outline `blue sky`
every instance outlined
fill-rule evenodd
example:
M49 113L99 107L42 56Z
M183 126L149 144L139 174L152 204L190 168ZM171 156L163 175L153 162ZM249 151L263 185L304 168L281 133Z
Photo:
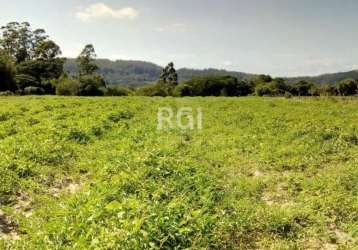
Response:
M202 0L58 0L0 0L0 25L12 21L29 21L34 28L44 28L61 47L64 55L68 57L75 57L86 43L93 43L99 58L144 60L163 65L170 61L174 61L177 67L207 68L211 67L255 73L265 73L277 76L315 75L323 73L358 69L358 0Z

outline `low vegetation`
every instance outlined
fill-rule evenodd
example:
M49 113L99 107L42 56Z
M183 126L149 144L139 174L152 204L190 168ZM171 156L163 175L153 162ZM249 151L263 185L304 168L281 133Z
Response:
M358 188L358 154L357 99L330 97L322 98L260 98L256 97L238 98L160 98L132 97L128 98L44 97L0 97L0 249L11 249L259 249L351 249L357 244L358 232L357 222L358 216L357 192ZM187 106L195 109L201 107L203 111L203 130L182 130L176 128L157 131L157 109L164 106L175 109Z

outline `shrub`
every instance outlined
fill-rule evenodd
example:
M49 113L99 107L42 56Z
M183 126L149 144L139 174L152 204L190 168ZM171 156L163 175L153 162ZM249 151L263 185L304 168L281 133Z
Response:
M289 87L285 82L284 79L280 78L275 78L269 85L269 86L271 90L271 95L276 96L282 96L291 89Z
M236 86L236 95L239 96L245 96L249 95L253 93L253 86L250 82L246 81L239 81Z
M117 113L111 114L108 116L108 120L112 121L113 122L119 122L121 120L126 119L126 120L130 119L134 117L134 114L132 112L126 111L122 111Z
M80 84L78 80L66 77L61 77L56 85L56 94L58 95L69 96L73 96L78 95L79 90L79 86Z
M0 96L13 96L14 94L14 93L8 90L6 91L0 92Z
M0 169L0 204L3 203L8 203L10 200L12 195L13 195L17 192L19 180L18 176L12 171L11 171L5 167L1 166Z
M180 84L176 86L173 92L173 96L179 97L188 96L192 96L193 92L193 88L190 86L184 83L185 84Z
M20 74L31 76L35 78L39 83L40 85L43 81L47 81L51 79L57 79L62 75L63 71L64 59L60 58L52 58L54 59L44 60L40 59L34 60L27 60L22 62L17 65L17 70L19 75Z
M79 79L80 84L79 86L78 95L81 96L103 96L104 94L102 90L102 88L106 87L104 79L100 76L96 75L81 75Z
M206 77L197 77L184 83L185 85L190 86L191 90L193 96L236 96L238 93L237 86L238 88L238 82L237 78L230 76L210 76Z
M45 93L44 89L39 87L29 86L30 87L26 87L23 92L26 95L43 95Z
M293 97L292 93L286 91L284 95L285 98L289 99Z
M347 79L345 80L340 82L338 86L338 91L341 96L351 96L357 94L358 86L357 82L355 80L351 79Z
M37 81L37 79L32 76L24 74L18 74L20 75L16 75L15 79L18 87L20 90L24 90L27 87L33 86L37 87L41 84Z
M145 86L138 89L137 88L136 94L140 96L163 96L161 97L169 96L171 93L171 89L164 83L156 83L156 84Z
M9 120L11 118L11 114L7 112L5 113L0 113L0 122Z
M49 94L53 95L56 94L56 89L55 84L56 86L56 81L54 78L53 80L43 81L40 86L43 90L44 90L45 94Z
M90 135L89 137L86 133L76 129L72 129L69 134L68 137L69 140L75 141L81 144L87 144L90 140Z
M255 94L258 96L271 96L272 94L271 88L270 88L268 84L264 84L256 86L255 90Z
M128 96L132 94L132 92L129 88L121 86L115 86L111 87L107 87L104 91L104 95L107 96Z
M292 86L292 90L291 90L294 95L301 96L310 96L312 91L311 90L314 86L314 84L306 81L300 81Z
M317 85L311 88L310 93L313 96L333 96L338 95L338 92L336 87L332 85L327 84L323 84L321 85Z
M325 85L321 86L321 87L323 91L322 90L321 95L335 96L338 95L338 91L336 87L331 85Z

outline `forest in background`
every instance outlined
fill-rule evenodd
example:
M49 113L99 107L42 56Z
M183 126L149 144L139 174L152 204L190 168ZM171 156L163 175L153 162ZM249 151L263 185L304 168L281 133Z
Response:
M29 23L11 22L1 28L2 32L0 40L0 95L45 95L100 96L124 96L128 95L151 96L246 96L250 95L263 96L351 96L358 95L358 76L356 71L345 73L321 76L317 78L313 77L291 78L274 78L268 75L256 75L212 69L200 70L181 69L177 71L173 63L169 63L164 69L152 63L133 61L120 61L112 62L104 59L98 60L96 55L94 46L90 44L86 45L76 59L68 59L61 57L62 52L59 45L49 38L44 29L32 29ZM117 83L115 79L121 79Z
M146 84L155 82L164 68L151 62L132 60L117 60L113 61L108 59L96 59L95 61L99 68L99 74L103 75L107 83L111 85L116 85L120 84L135 87L146 85ZM179 82L188 81L195 77L214 76L225 76L229 75L235 77L239 80L249 80L259 75L255 74L247 73L242 72L211 68L205 69L181 68L177 70ZM300 81L309 81L318 84L324 84L329 83L336 86L341 81L347 79L358 79L358 69L346 72L332 73L315 76L283 77L287 83L292 84L298 83ZM67 58L65 65L65 71L71 74L76 74L77 70L76 62L74 58Z

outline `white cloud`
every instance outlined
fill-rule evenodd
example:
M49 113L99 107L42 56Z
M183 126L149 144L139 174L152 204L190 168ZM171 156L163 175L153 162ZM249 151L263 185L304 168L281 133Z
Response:
M224 61L223 64L225 66L233 66L233 62L228 60L226 61Z
M96 3L89 6L83 10L75 13L75 16L79 19L83 21L89 21L93 19L104 18L125 19L134 19L139 16L139 12L135 9L131 7L127 7L119 9L115 9L103 3Z
M349 71L350 70L358 70L358 64L353 64L355 65L351 65L347 67Z
M160 32L184 32L189 30L189 26L185 24L181 23L175 23L171 24L155 28L155 31Z

